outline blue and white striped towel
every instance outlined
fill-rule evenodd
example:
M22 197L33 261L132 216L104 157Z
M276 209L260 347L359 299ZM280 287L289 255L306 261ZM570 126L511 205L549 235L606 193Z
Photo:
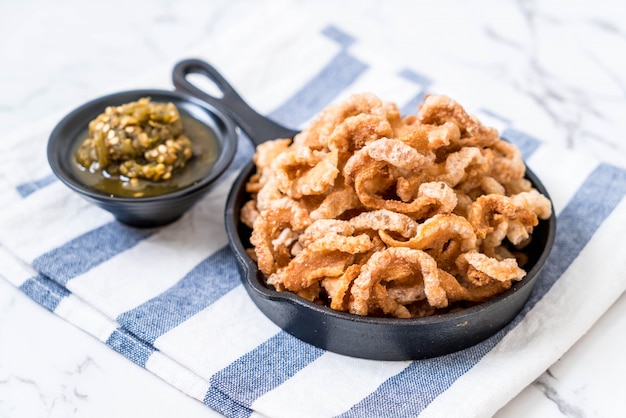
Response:
M121 225L108 214L82 200L53 177L44 158L48 131L7 139L0 148L0 275L18 286L36 302L88 332L141 367L146 368L175 387L227 416L346 416L490 416L556 361L596 320L626 288L625 259L610 254L626 254L626 171L547 144L515 127L516 116L477 108L468 109L523 149L524 158L550 191L559 220L555 247L523 312L505 329L487 341L455 354L421 361L383 362L345 357L310 346L283 332L260 313L243 289L232 253L228 247L222 219L225 196L239 168L254 152L248 140L242 136L235 163L213 191L180 220L160 229L140 230ZM255 35L258 43L249 46L250 32L216 42L197 55L215 63L254 106L287 126L301 126L330 103L355 92L370 91L412 113L426 90L448 95L444 85L414 68L396 67L353 46L359 41L332 24L308 32L301 30L287 42L277 28L267 28ZM294 57L290 63L279 62L266 54L270 50ZM272 74L273 83L258 84L258 74ZM232 61L231 50L239 51L242 61Z

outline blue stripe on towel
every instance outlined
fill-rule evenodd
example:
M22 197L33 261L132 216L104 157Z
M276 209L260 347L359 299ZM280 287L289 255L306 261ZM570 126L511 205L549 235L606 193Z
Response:
M54 182L56 178L53 174L49 174L49 175L31 182L24 183L16 187L17 192L23 197L26 197L38 190Z
M122 329L118 328L110 335L106 342L107 345L137 364L142 367L145 367L147 361L152 354L157 350L153 347L140 341L131 334Z
M227 417L232 418L247 418L252 415L253 410L237 402L230 396L217 390L212 390L207 393L203 401L205 405L209 406L213 409Z
M129 227L117 222L111 222L85 233L61 246L54 249L36 258L33 262L33 267L59 284L64 285L71 279L86 272L105 261L122 252L131 248L144 239L150 236L155 232L148 230L143 230Z
M122 327L147 343L152 343L159 337L202 310L241 283L235 257L229 247L223 247L222 249L202 261L181 280L165 292L135 308L118 316L117 321Z
M481 108L480 111L481 112L489 116L502 122L507 126L511 125L511 119L507 118L500 114L488 109Z
M329 25L320 32L325 36L333 40L339 44L343 49L347 49L351 45L356 42L356 39L352 36L346 33L337 27L333 25Z
M205 403L212 406L217 404L224 394L246 406L250 406L254 400L285 382L303 368L323 354L323 350L307 344L284 332L280 332L275 335L222 370L212 376L210 380L211 386L205 397ZM278 364L281 368L275 368ZM241 388L247 388L243 392Z
M540 140L524 132L511 128L507 128L501 133L501 137L512 143L516 145L519 150L521 151L523 159L527 159L541 144Z
M35 301L51 311L54 311L61 300L70 294L68 290L40 274L25 281L20 287L21 290Z
M626 195L626 171L603 163L592 172L559 216L557 233L554 247L539 277L529 300L519 315L507 327L491 338L477 345L462 351L438 358L416 361L400 373L384 382L379 388L343 415L343 417L358 417L367 415L412 416L419 414L435 397L442 393L457 379L465 373L479 361L515 326L522 321L525 316L550 289L576 258L588 243L599 227ZM381 403L379 399L385 399L389 402Z
M438 396L482 358L495 344L492 339L471 348L444 356L414 362L401 372L385 382L374 392L358 403L340 417L387 416L416 416L422 411Z

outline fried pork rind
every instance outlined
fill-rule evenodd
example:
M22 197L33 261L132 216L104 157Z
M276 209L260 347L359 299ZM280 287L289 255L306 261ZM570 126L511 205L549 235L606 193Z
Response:
M360 208L361 204L357 194L352 188L344 188L332 192L325 196L324 200L320 203L318 207L311 211L310 215L312 219L332 219L337 218L345 212L351 210Z
M297 254L286 266L279 269L268 277L267 282L278 289L283 288L294 292L310 300L314 300L318 296L311 294L310 289L319 289L319 281L325 278L332 278L341 276L349 265L354 263L355 254L366 252L371 249L373 245L370 237L365 234L354 236L344 236L334 233L330 233L314 241Z
M468 146L475 147L489 147L499 139L498 133L495 129L482 125L476 118L470 115L455 101L445 96L439 95L426 97L425 102L419 106L418 119L424 124L444 125L447 121L456 125L460 132L460 136L451 141L445 148L450 148L446 151L455 150Z
M360 94L325 109L310 125L293 139L278 139L260 145L254 158L257 170L246 186L252 197L242 208L241 221L252 228L253 257L270 285L279 291L290 291L310 301L352 314L406 318L424 316L459 308L461 303L480 303L502 292L525 276L523 248L531 241L533 230L540 220L551 217L552 204L525 179L525 166L518 148L499 137L495 129L484 126L454 101L444 96L428 96L415 115L401 116L395 103L385 103L372 94Z
M278 189L285 195L295 199L299 199L306 195L322 195L332 187L338 174L337 164L338 154L336 151L325 152L312 150L309 148L301 146L294 146L278 155L271 165L277 182Z
M445 291L441 286L439 280L439 271L436 261L425 252L406 248L387 248L372 255L367 262L361 269L359 276L355 279L351 291L350 312L360 315L376 314L380 313L397 317L411 317L410 312L405 305L427 299L431 306L438 308L444 308L449 304Z
M406 238L413 236L417 232L418 224L413 219L406 215L383 209L380 210L366 211L348 220L348 224L356 230L369 230L381 232L386 231L394 232Z
M452 214L437 214L420 224L416 229L416 233L408 240L404 241L395 239L383 230L379 231L380 237L387 246L392 247L404 247L413 249L426 251L437 260L440 266L448 271L451 269L457 258L460 254L477 248L477 238L472 226L465 218Z
M266 275L271 275L277 268L290 263L289 242L284 239L279 239L285 232L297 234L305 229L311 222L308 212L297 202L285 197L272 202L268 207L255 218L253 225L253 231L250 240L255 249L259 269Z

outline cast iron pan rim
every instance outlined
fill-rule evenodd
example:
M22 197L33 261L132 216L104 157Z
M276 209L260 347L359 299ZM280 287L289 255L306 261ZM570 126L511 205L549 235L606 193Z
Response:
M225 111L216 106L200 100L186 93L174 90L150 89L137 89L121 91L104 95L89 101L71 111L56 125L50 135L47 148L48 161L53 171L61 181L73 190L95 200L113 200L121 202L158 202L194 194L201 191L208 184L215 182L227 169L233 161L237 148L237 136L234 122L227 116ZM61 161L67 156L56 145L61 140L60 131L72 124L87 126L90 120L78 120L79 115L93 108L95 116L103 111L106 106L124 104L116 102L117 97L135 97L135 101L142 97L159 96L171 96L182 102L187 102L205 110L225 128L217 130L213 127L207 126L215 135L220 148L216 159L208 174L197 181L179 190L155 196L141 197L131 197L111 195L86 186L67 173Z
M264 299L279 303L289 303L301 309L305 309L343 321L349 321L381 326L401 326L412 327L420 325L428 325L448 323L453 321L458 323L480 311L484 310L495 304L506 303L505 299L514 298L516 293L526 286L532 286L545 263L552 249L556 233L556 218L553 206L550 218L539 222L547 223L547 238L543 250L535 263L522 280L513 284L511 288L485 302L455 312L440 314L419 318L386 318L362 316L334 310L329 307L316 304L287 291L279 292L266 285L262 285L259 278L262 274L258 269L256 263L249 258L238 234L239 215L234 213L235 203L243 189L244 184L253 172L254 163L250 162L242 170L233 184L227 199L225 216L228 237L231 247L235 253L238 263L244 272L243 277L249 290L254 292ZM532 182L534 187L551 201L550 197L545 187L530 169L526 166L526 177Z

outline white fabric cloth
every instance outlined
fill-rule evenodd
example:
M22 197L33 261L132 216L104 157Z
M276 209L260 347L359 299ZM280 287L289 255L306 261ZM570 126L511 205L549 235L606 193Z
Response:
M224 200L236 173L253 153L252 145L241 135L237 159L217 187L176 223L157 229L139 230L117 223L110 214L92 206L53 177L46 160L46 145L51 126L8 138L0 144L0 275L57 315L87 331L107 345L179 389L227 416L423 416L490 416L556 361L598 318L626 288L625 259L607 254L625 254L626 212L626 171L573 152L549 146L516 124L516 114L481 107L479 92L467 103L435 75L374 55L339 25L329 24L290 31L288 26L236 28L196 51L198 57L214 63L254 107L288 126L301 127L325 106L356 92L370 91L385 100L397 102L404 113L413 111L426 91L451 95L485 123L495 127L523 150L528 166L540 177L551 195L558 218L556 245L523 312L504 331L475 347L438 358L417 361L385 362L352 358L317 349L285 333L263 315L251 301L242 287L234 258L228 246L223 223ZM275 82L261 85L256 82L258 73L271 74Z

